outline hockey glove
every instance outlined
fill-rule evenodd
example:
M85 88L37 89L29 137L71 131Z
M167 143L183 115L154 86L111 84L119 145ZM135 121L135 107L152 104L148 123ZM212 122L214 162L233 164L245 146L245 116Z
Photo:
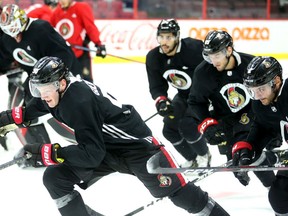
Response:
M16 107L11 110L4 111L0 113L0 136L4 136L9 132L18 128L19 127L24 127L29 126L30 122L23 122L24 117L25 113L25 109L22 107Z
M235 166L244 165L248 165L252 163L254 155L254 152L250 143L242 141L239 141L233 145L232 151L233 165Z
M156 100L156 108L158 112L159 115L164 116L162 117L169 116L171 118L173 118L173 107L171 103L172 103L171 100L164 96L159 96Z
M96 49L97 49L96 53L96 57L97 56L104 58L106 57L107 53L106 54L106 49L105 45L95 45Z
M217 120L216 120L212 118L206 118L202 123L198 125L198 131L205 136L206 139L209 144L213 145L217 145L223 143L221 142L226 142L226 138L224 133L221 128L220 128L218 123Z
M251 164L254 156L254 152L250 143L242 141L239 141L233 145L232 152L232 156L233 166L246 165L247 165ZM249 183L250 179L247 173L248 172L234 172L235 177L239 180L242 185L247 186Z
M40 144L42 145L36 144L27 144L23 147L26 153L27 152L28 152L32 154L32 157L28 159L27 160L28 164L29 162L31 166L36 167L46 166L53 165L64 162L64 159L60 158L57 157L57 151L62 147L57 143L55 144Z

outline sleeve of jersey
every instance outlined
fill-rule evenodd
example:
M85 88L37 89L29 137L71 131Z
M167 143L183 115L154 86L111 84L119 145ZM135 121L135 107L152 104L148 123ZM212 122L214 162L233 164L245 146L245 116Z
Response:
M49 111L47 107L45 106L43 101L39 98L32 98L25 106L25 117L24 121L31 121L39 117L49 113Z
M81 5L80 2L77 6L77 10L81 19L88 36L92 42L98 45L101 45L100 34L100 32L94 22L94 18L93 13L90 7L87 3L81 2Z
M160 68L157 67L158 63L156 59L157 59L157 56L153 54L155 53L150 52L146 57L146 68L149 86L149 90L151 95L154 100L158 97L161 96L168 96L167 93L169 87L168 82L166 79L164 79L161 73Z
M97 167L102 161L105 155L106 151L102 133L102 129L103 121L99 113L101 113L94 105L91 110L91 103L81 103L81 106L75 107L73 108L73 112L65 112L65 119L69 119L69 121L75 133L75 137L77 141L78 145L70 145L61 149L58 153L59 157L64 158L65 162L72 166L76 166L80 167L87 168Z
M193 77L193 83L189 93L188 102L189 107L192 111L193 113L196 117L201 122L208 117L211 117L209 110L209 106L210 104L207 96L207 92L205 89L204 83L200 80L198 79L197 74L198 72L199 74L198 66L195 70L195 73Z

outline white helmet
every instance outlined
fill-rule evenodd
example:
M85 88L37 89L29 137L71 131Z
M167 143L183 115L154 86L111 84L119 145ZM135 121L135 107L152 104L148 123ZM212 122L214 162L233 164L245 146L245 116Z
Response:
M5 6L4 5L1 15L0 24L2 31L12 37L16 37L18 34L24 30L27 22L28 22L28 18L24 10L20 9L19 6L18 6L14 4L9 4Z

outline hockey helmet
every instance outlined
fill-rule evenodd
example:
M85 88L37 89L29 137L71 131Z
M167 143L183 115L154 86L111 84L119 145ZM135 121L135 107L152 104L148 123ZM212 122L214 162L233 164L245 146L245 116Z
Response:
M220 51L229 46L233 46L233 40L231 36L225 31L219 30L212 30L214 31L210 31L206 36L204 40L203 49L203 53L206 55L216 53Z
M57 5L59 1L57 0L44 0L44 4L53 6L53 7L57 6Z
M271 81L278 75L282 80L282 67L278 61L273 57L257 56L259 57L254 57L249 64L248 63L247 69L244 73L244 85L247 87L254 87L261 86Z
M4 6L2 11L1 14L0 25L3 32L11 36L11 37L15 37L21 32L24 30L26 25L28 21L28 18L24 10L20 9L17 5L13 4L9 4L5 6Z
M35 65L31 74L29 78L29 86L31 94L35 97L41 97L41 95L38 89L39 87L52 84L56 89L56 90L59 89L59 81L63 79L67 79L69 75L69 70L61 59L57 57L51 57L48 56L41 58Z
M160 33L174 33L172 34L176 37L180 35L180 28L176 20L174 19L163 19L158 26L157 31L157 35L158 37Z

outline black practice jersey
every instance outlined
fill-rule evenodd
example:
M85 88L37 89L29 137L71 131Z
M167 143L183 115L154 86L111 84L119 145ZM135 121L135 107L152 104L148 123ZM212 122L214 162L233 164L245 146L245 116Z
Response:
M46 21L38 19L31 19L30 17L27 26L22 33L22 39L19 43L13 38L6 34L2 34L0 45L1 49L0 56L1 60L0 67L4 68L6 63L9 58L11 63L15 59L19 64L19 66L29 74L31 73L36 62L41 58L45 56L53 56L61 58L65 63L70 70L75 74L74 71L80 71L81 67L72 50L70 46L68 46L62 36L56 32L54 28Z
M139 152L149 148L149 146L143 146L143 139L151 140L152 133L133 106L129 105L123 105L120 103L108 93L102 92L98 87L91 83L71 77L71 81L59 103L55 108L49 108L44 101L34 98L26 107L25 120L29 120L49 112L59 121L74 129L76 139L78 146L72 145L62 148L59 153L59 157L63 157L67 163L73 166L84 167L95 167L100 163L105 155L105 150L120 150L125 151L125 149L139 149Z
M288 81L287 78L281 88L277 101L272 104L265 106L258 100L252 101L252 109L254 113L255 119L252 128L248 137L248 142L252 143L257 145L257 140L260 140L264 136L272 135L272 136L276 137L276 136L280 137L281 135L283 141L288 142Z
M210 117L209 106L211 101L214 111L214 118L218 119L222 117L244 112L251 108L250 96L247 90L243 84L243 75L250 61L251 61L254 56L242 53L238 53L234 51L233 55L236 60L236 66L231 70L224 71L220 72L211 64L205 61L204 61L195 69L194 80L188 99L188 103L200 121L203 121L205 118Z
M149 86L150 92L154 100L160 96L168 96L167 91L169 87L169 83L179 91L179 95L187 98L192 84L192 79L194 71L198 64L203 60L202 53L203 46L203 42L200 40L190 38L180 39L176 54L173 56L168 56L162 52L160 46L153 49L147 54L146 59L146 68L148 76Z

